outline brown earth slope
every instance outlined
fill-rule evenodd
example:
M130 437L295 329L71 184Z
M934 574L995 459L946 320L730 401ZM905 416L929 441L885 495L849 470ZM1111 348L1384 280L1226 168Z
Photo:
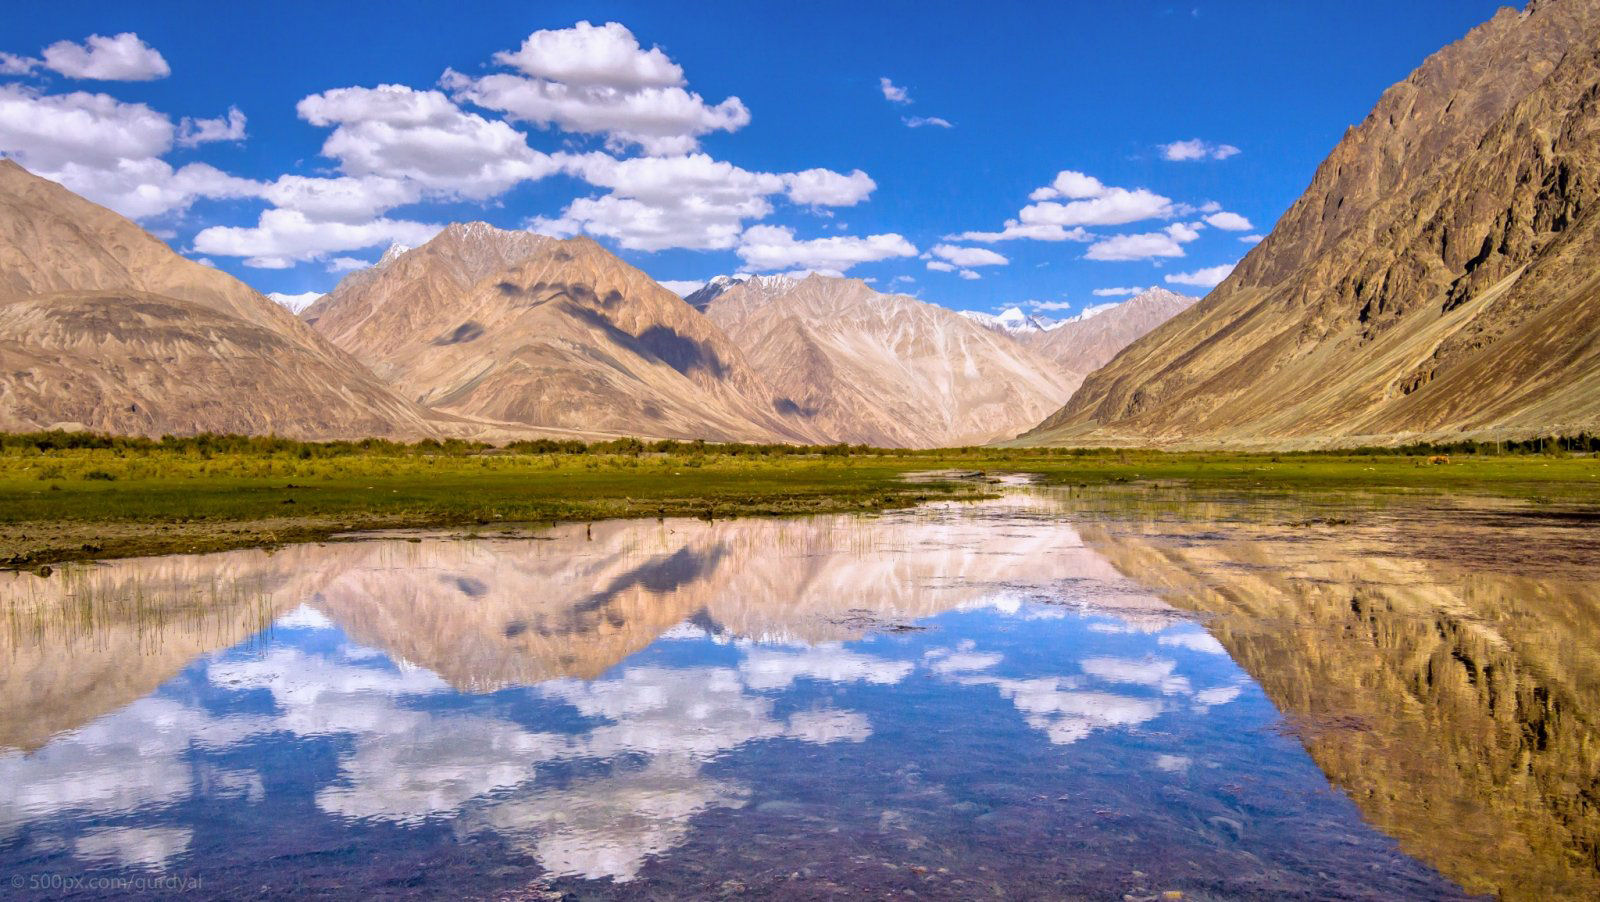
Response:
M348 357L267 298L227 274L185 259L130 221L8 161L0 159L0 430L22 431L69 425L116 433L154 435L202 432L269 433L315 439L373 436L413 438L434 434L423 410L399 398Z
M1052 328L1019 336L1024 343L1063 369L1090 372L1103 366L1130 344L1196 303L1197 298L1178 294L1161 288L1152 288L1109 308L1085 317L1075 317Z
M906 296L879 294L859 280L814 275L777 294L752 281L729 288L710 302L706 313L744 349L755 367L775 388L787 408L822 432L828 440L896 447L944 447L983 443L1013 436L1070 396L1082 374L1063 371L1006 335L997 333L953 311Z
M805 424L778 410L773 393L724 333L677 296L587 238L559 240L472 223L452 225L431 242L350 277L302 314L314 327L418 403L451 414L525 426L656 437L762 441L806 441L814 436Z
M1070 403L1021 440L1023 444L1337 445L1471 436L1489 438L1600 429L1600 218L1600 0L1547 0L1501 13L1425 61L1407 80L1387 90L1365 122L1349 131L1273 231L1208 298L1136 343L1086 381Z

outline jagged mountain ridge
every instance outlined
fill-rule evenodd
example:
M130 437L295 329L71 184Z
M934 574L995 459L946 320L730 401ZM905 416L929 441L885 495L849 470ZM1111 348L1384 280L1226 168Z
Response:
M729 334L778 393L786 408L833 440L884 446L927 447L978 444L1012 436L1029 425L1035 411L1047 411L1071 394L1082 374L1062 371L1008 336L988 329L955 312L902 295L879 294L860 280L813 275L776 294L761 284L733 286L709 302L707 316Z
M561 240L474 223L449 227L429 243L398 255L385 264L354 273L304 314L307 321L418 403L451 414L522 426L661 437L756 441L811 441L816 434L777 407L773 393L726 335L685 301L585 237Z
M0 162L0 429L18 431L68 427L153 436L207 431L282 435L310 439L361 437L421 438L437 431L423 410L401 398L277 304L227 274L185 259L125 218L7 160Z
M1590 338L1600 330L1600 276L1591 263L1599 247L1600 118L1595 107L1600 84L1600 4L1592 0L1544 0L1521 12L1505 10L1423 63L1409 78L1386 91L1369 117L1349 132L1319 168L1307 192L1225 282L1201 303L1151 334L1088 379L1069 404L1022 439L1022 443L1312 446L1473 437L1490 439L1600 428L1600 350Z

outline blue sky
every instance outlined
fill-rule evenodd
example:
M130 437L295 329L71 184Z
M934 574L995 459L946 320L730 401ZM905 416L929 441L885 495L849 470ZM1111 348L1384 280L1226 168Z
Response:
M448 221L482 219L503 227L590 234L653 276L679 287L724 272L840 271L959 309L994 310L1025 301L1055 312L1105 301L1107 290L1157 284L1200 295L1302 192L1318 162L1387 87L1497 9L1492 1L1101 3L469 3L229 4L36 4L0 34L0 152L132 217L192 257L204 258L268 293L321 292L394 241L414 244Z

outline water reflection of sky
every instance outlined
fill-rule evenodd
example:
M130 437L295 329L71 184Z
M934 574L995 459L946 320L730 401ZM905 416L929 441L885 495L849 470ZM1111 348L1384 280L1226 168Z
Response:
M1247 894L1268 887L1404 887L1448 894L1448 885L1399 854L1332 791L1299 746L1270 729L1278 718L1268 701L1203 627L1128 587L1065 528L1020 510L949 511L873 521L834 518L772 552L790 567L736 556L737 543L658 545L659 533L615 534L613 545L538 543L542 581L514 569L523 547L510 540L460 558L401 548L410 558L359 559L330 573L261 632L194 659L152 691L34 749L0 754L0 861L14 872L178 872L209 875L219 896L306 868L310 885L338 896L400 872L410 893L468 895L506 886L601 880L614 891L690 895L777 878L887 891L906 882L925 894L961 897L992 883L1020 896L1094 886L1139 890L1186 887ZM520 590L546 594L484 613L507 577ZM587 652L596 646L630 649L586 679ZM483 674L456 671L469 645L485 661ZM689 593L693 609L674 621L657 616ZM445 882L455 867L479 875L471 890ZM546 680L515 682L506 673L548 670ZM520 653L566 664L508 661ZM957 546L968 561L941 562ZM1004 541L974 541L986 529Z

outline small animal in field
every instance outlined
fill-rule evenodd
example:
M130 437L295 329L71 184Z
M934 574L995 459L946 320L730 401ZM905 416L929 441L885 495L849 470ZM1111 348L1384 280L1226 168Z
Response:
M1450 458L1446 455L1435 455L1429 458L1429 463L1435 465L1444 465L1449 464Z

